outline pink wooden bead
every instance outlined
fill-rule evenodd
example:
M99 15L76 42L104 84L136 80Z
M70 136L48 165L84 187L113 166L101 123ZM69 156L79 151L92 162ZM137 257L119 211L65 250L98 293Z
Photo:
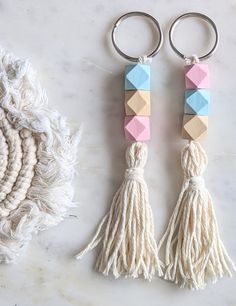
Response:
M185 79L186 89L194 89L198 88L200 89L209 88L209 71L208 66L207 64L203 64L197 63L199 64L187 65L185 67Z
M144 141L146 141L150 139L150 126L149 117L145 116L126 116L125 119L124 126L125 136L127 140Z

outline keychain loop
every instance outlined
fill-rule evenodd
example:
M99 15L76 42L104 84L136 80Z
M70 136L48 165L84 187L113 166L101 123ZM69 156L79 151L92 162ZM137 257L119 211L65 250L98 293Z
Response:
M181 20L191 17L196 17L202 19L212 26L213 29L215 34L215 41L213 46L210 51L203 55L199 57L198 56L199 60L203 60L208 58L213 55L213 54L218 46L219 40L219 35L216 24L214 23L212 19L205 15L200 13L194 12L190 12L182 15L175 19L170 28L169 33L169 41L172 48L177 55L186 60L188 57L179 51L175 46L173 42L173 39L174 31Z
M113 45L117 52L124 58L130 61L135 62L139 62L140 57L133 57L128 55L121 50L118 46L116 40L116 32L120 24L126 19L130 17L137 16L142 16L147 18L151 20L154 24L159 34L159 39L157 43L155 48L146 56L149 59L155 56L159 51L163 43L163 33L159 23L154 17L148 14L143 12L136 11L134 12L130 12L125 14L118 18L118 19L115 23L112 29L111 37Z

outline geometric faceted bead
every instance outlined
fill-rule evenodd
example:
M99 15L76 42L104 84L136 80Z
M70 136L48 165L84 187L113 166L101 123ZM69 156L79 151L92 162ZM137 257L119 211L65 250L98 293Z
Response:
M125 112L128 116L132 115L146 116L150 116L150 91L137 90L135 91L125 91Z
M130 64L132 65L127 65L125 68L125 90L143 90L147 91L150 90L150 65L142 64Z
M204 116L194 115L184 114L182 132L182 136L184 139L193 140L198 140L196 141L203 139L207 135L208 125L208 116Z
M205 88L209 88L209 72L208 65L206 64L201 64L197 63L199 64L187 65L185 67L185 81L186 89Z
M126 116L125 119L124 125L125 137L127 140L142 141L146 141L150 139L150 126L149 117L143 116Z
M184 110L185 114L196 114L200 115L207 116L209 111L210 95L210 94L209 90L203 89L199 89L195 90L186 90L185 93L185 105Z

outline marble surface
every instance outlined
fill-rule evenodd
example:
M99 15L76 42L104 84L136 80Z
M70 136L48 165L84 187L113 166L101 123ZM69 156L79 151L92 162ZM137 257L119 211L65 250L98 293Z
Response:
M62 1L50 0L33 1L29 0L0 0L0 31L1 45L24 58L29 58L38 72L40 80L48 93L50 104L66 115L73 126L83 125L83 137L80 145L78 173L75 183L75 199L78 203L78 207L71 211L67 219L58 226L34 238L17 265L0 267L0 288L1 306L30 306L35 305L53 306L112 306L173 305L236 306L236 277L220 280L217 284L208 286L207 290L198 292L182 290L160 279L156 279L151 283L140 280L115 280L111 277L106 278L92 270L97 252L96 249L80 262L74 261L73 256L88 240L94 231L100 219L109 208L112 195L121 181L124 169L124 152L125 146L122 133L123 107L122 73L126 62L114 52L110 42L110 30L113 21L123 13L134 10L143 10L152 14L161 22L165 35L165 41L161 51L152 62L152 139L149 144L149 158L145 173L150 191L150 200L154 211L156 237L160 238L175 203L181 183L182 172L179 161L179 150L182 146L179 137L182 108L183 85L182 62L171 50L167 38L167 33L171 20L182 13L193 10L209 14L218 25L221 36L220 45L215 55L210 60L212 98L209 137L203 144L209 156L209 165L205 175L208 187L213 196L222 238L232 258L236 261L235 233L236 155L235 135L236 123L235 82L236 60L236 37L233 30L236 26L236 4L234 0L225 1L181 0L133 0L121 1L95 0L91 1L73 0ZM147 23L139 19L127 22L120 30L119 40L121 47L135 55L144 53L154 41L155 33L151 32ZM201 52L211 42L211 33L205 26L194 21L188 22L178 29L176 41L183 49L191 53Z

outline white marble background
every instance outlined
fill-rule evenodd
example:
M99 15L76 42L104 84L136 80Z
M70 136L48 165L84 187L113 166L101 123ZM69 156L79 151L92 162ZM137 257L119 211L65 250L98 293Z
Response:
M77 207L66 220L56 227L35 237L16 266L0 266L0 305L5 306L30 306L35 305L53 306L121 306L166 305L180 306L184 305L195 306L236 306L236 277L219 281L216 285L209 285L206 291L194 292L180 289L169 283L156 279L151 283L140 280L114 280L98 274L92 269L97 251L96 250L79 263L71 257L83 246L94 231L100 219L109 208L112 195L120 183L124 169L124 142L122 134L123 106L122 73L125 61L116 54L110 45L109 32L113 21L123 13L134 10L143 10L154 15L161 22L166 37L171 20L181 13L194 10L211 15L219 27L221 38L220 45L215 56L210 59L212 97L209 138L203 143L209 156L209 164L205 177L213 197L222 237L232 258L236 261L235 233L236 155L235 137L236 121L236 83L235 79L236 65L236 2L232 0L225 1L207 0L135 0L131 1L105 0L63 0L0 0L0 44L19 56L29 58L37 70L41 81L47 91L51 105L66 115L74 126L83 123L84 131L79 153L78 176L75 183ZM180 188L182 174L179 162L179 149L182 145L179 140L179 119L182 109L183 82L182 63L170 49L167 38L164 45L152 64L152 139L149 145L149 159L146 171L146 177L150 191L150 198L155 217L156 237L159 238L174 206ZM150 44L153 35L148 32L147 24L140 20L127 22L127 28L121 27L120 44L130 52L143 52ZM177 42L189 52L198 52L208 47L209 33L202 24L191 22L179 28ZM128 37L128 29L133 33Z

